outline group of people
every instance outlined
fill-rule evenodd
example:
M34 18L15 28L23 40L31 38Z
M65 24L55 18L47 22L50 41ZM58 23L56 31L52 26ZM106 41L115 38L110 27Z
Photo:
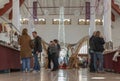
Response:
M34 57L34 63L33 72L37 72L40 71L40 66L38 56L42 51L41 37L38 36L36 31L32 32L33 38L34 36L34 40L32 41L30 36L28 35L28 31L25 27L25 29L23 29L22 34L20 37L19 35L18 42L20 46L20 55L22 63L22 71L25 72L30 72L30 67L31 69L30 65L31 67L30 62L31 64L31 58Z
M38 36L36 31L33 31L32 34L34 39L32 40L30 36L28 34L28 30L25 28L24 30L23 28L22 35L18 37L18 42L20 46L20 55L22 63L22 71L25 72L30 72L31 70L30 71L31 65L30 66L31 62L31 58L34 57L34 61L33 72L38 72L40 71L40 67L39 58L38 56L41 56L42 48L42 43L41 45L42 40L40 36ZM58 60L59 56L59 55L61 48L59 44L57 39L52 40L54 41L50 41L47 51L48 55L48 68L51 69L53 70L51 71L55 71L58 70L59 66ZM52 61L53 63L53 68L51 68L51 63Z
M101 72L99 73L104 72L103 63L103 58L104 46L105 42L103 37L101 35L100 31L95 31L92 36L91 36L89 40L89 44L90 48L89 47L90 59L90 72Z
M47 51L48 57L48 69L52 69L52 71L55 71L59 69L59 62L58 61L59 55L61 48L59 44L57 39L52 40L54 41L50 41ZM51 68L51 60L53 64L53 68Z
M30 62L31 57L34 57L34 64L33 71L36 72L40 71L40 66L39 62L38 55L41 54L42 50L42 46L41 41L42 41L41 37L38 36L36 31L32 32L32 34L34 38L34 40L32 41L30 36L28 35L28 31L25 27L25 29L23 29L22 34L18 39L19 44L21 49L20 48L20 53L22 64L22 71L25 72L30 72L30 66L31 60ZM90 58L91 56L90 65L90 72L104 72L103 63L103 56L104 46L105 42L103 37L101 35L100 31L95 31L91 37L90 37L89 41L90 49L89 47ZM59 44L57 39L52 40L54 41L50 41L47 51L48 57L48 69L52 69L52 71L55 71L59 69L59 65L58 61L59 55L61 49L60 44ZM53 64L53 68L51 68L51 61Z

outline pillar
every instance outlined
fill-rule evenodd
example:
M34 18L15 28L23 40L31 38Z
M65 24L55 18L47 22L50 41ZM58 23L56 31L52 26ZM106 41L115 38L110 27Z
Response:
M104 13L103 18L104 22L103 23L104 35L106 43L106 49L112 49L113 45L112 44L112 36L111 23L111 0L102 0L104 1L103 6L104 4Z
M27 30L28 28L28 33L31 37L32 39L32 33L35 29L34 21L33 16L33 8L29 9L30 11L28 16L29 22L28 20L28 25ZM29 5L28 3L28 5L33 7L33 1L36 1L34 0L28 0Z
M96 31L95 16L96 16L95 9L95 0L91 0L93 1L89 4L91 4L91 9L90 7L91 11L90 9L91 12L90 17L90 23L89 32L89 36L92 36L93 32Z
M58 33L58 39L60 43L60 44L64 49L65 45L65 32L64 19L64 7L60 7L60 12L59 19L60 19Z
M13 3L12 6L13 13L11 14L13 14L12 23L17 29L18 30L20 31L20 11L19 4L20 4L19 0L12 0Z

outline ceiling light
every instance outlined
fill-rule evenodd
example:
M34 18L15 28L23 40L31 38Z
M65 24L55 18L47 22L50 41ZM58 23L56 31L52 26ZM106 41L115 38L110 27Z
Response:
M86 20L88 22L91 20Z
M23 18L23 22L24 21L27 19Z
M79 21L85 21L85 19L79 19Z
M100 22L100 19L95 19L95 22Z
M33 19L36 21L37 21L37 19Z
M22 19L19 20L22 21Z

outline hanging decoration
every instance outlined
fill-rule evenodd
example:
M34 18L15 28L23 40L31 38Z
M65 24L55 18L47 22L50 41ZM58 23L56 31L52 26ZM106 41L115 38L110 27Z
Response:
M34 1L33 4L33 19L37 19L37 1Z
M86 2L85 5L86 3L86 9L85 16L86 18L84 19L90 19L90 2Z

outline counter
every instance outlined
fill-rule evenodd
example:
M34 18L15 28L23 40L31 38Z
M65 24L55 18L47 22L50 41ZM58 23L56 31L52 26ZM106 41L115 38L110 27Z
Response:
M5 70L16 69L20 69L21 68L20 59L20 54L19 50L16 49L7 45L1 44L0 45L0 70Z
M120 57L117 58L118 61L116 62L112 60L114 55L116 52L117 51L112 51L112 52L104 54L104 68L107 70L115 72L120 73Z

